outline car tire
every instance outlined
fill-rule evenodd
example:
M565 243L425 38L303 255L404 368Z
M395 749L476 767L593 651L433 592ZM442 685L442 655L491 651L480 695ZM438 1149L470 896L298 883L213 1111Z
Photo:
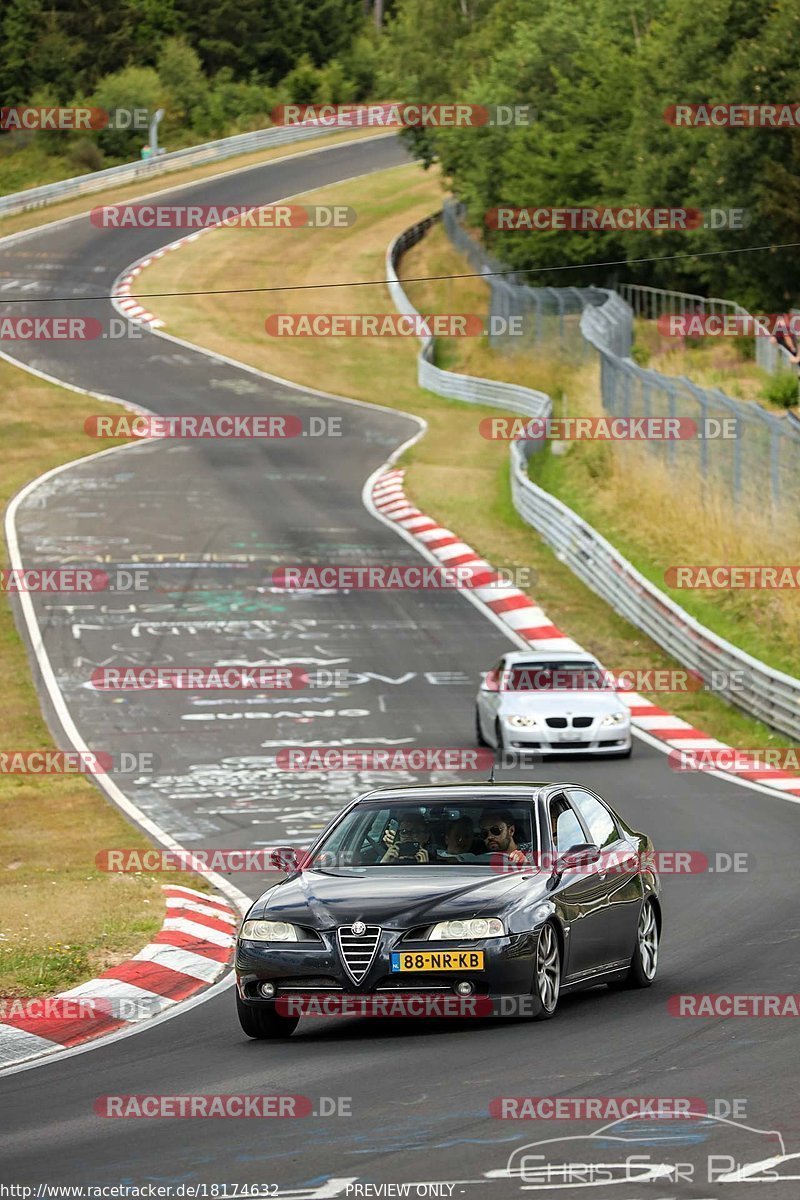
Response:
M657 974L660 937L659 923L656 908L651 900L646 899L642 907L637 928L636 943L627 974L620 980L614 981L608 985L613 990L641 989L651 987Z
M547 922L540 931L535 954L534 975L532 990L533 1002L532 1019L537 1021L551 1019L556 1013L560 993L562 965L560 945L555 927L551 922Z
M476 738L477 744L481 747L487 747L489 744L484 735L482 729L479 710L476 706L475 722L476 720Z
M495 723L495 749L503 754L506 752L506 747L503 734L501 722L498 718Z
M238 1020L243 1031L248 1037L259 1040L277 1040L287 1038L293 1033L299 1021L299 1017L288 1017L278 1014L271 1005L258 1006L247 1004L237 995L236 999Z

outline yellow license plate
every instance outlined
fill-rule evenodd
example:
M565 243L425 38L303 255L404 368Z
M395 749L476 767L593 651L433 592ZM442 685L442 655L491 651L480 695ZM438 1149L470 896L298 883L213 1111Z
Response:
M420 952L414 951L391 952L391 972L416 972L429 971L436 972L449 971L458 972L484 970L484 951L451 950L447 951Z

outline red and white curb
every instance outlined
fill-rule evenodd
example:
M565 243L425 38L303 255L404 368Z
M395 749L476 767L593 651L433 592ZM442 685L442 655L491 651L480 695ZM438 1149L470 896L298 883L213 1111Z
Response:
M137 276L146 268L169 252L178 249L187 243L197 240L201 235L221 226L224 222L206 226L168 244L149 255L137 260L126 269L114 282L111 289L111 298L115 309L134 323L154 329L163 328L164 322L140 304L137 297L132 292Z
M450 530L444 528L409 502L403 487L404 470L392 468L377 476L372 487L372 501L377 511L385 518L399 526L445 567L466 566L474 569L469 593L516 635L524 639L535 649L583 650L578 643L564 634L524 592L504 583L488 562ZM635 692L621 690L617 695L629 707L633 725L657 741L674 751L726 750L731 748ZM713 774L728 775L800 797L800 776L777 768L762 767L758 769L718 770Z
M111 968L98 977L57 995L56 1000L83 999L107 1001L110 1012L72 1018L61 1016L13 1015L13 1000L6 1000L6 1008L11 1014L0 1021L0 1069L61 1051L139 1024L208 987L226 972L232 957L240 914L224 900L188 887L168 885L163 888L166 899L166 913L160 932L131 959ZM127 1020L113 1015L115 1004L120 1013L142 1012L138 1020Z
M147 259L127 270L126 274L114 283L111 293L115 308L121 313L132 321L154 328L163 327L163 322L139 303L136 297L131 296L131 290L137 276L144 265L148 265L153 259Z

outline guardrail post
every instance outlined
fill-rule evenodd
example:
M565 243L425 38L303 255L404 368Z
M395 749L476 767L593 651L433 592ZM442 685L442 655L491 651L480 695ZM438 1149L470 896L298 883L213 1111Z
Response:
M709 406L703 390L692 383L687 377L682 376L678 379L684 386L690 397L694 399L700 410L700 415L698 419L702 424L703 434L699 439L700 453L700 471L704 484L708 474L709 459L708 454L708 440L705 434L707 427L706 423Z
M675 386L668 386L668 407L669 417L673 419L677 418L678 412L676 390ZM672 439L667 442L668 450L668 457L669 461L674 463L677 455L677 439Z
M773 426L771 433L770 464L771 488L773 505L777 506L780 499L780 443L781 439L777 429Z

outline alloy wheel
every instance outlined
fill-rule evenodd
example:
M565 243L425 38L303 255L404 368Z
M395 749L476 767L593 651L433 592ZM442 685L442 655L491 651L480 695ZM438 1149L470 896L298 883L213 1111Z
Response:
M537 948L536 974L539 997L546 1012L552 1013L557 1005L560 986L560 956L556 934L551 924L546 924L541 931Z
M641 966L644 974L648 980L652 980L656 973L658 958L658 928L653 904L647 903L642 908L638 928L638 943Z

